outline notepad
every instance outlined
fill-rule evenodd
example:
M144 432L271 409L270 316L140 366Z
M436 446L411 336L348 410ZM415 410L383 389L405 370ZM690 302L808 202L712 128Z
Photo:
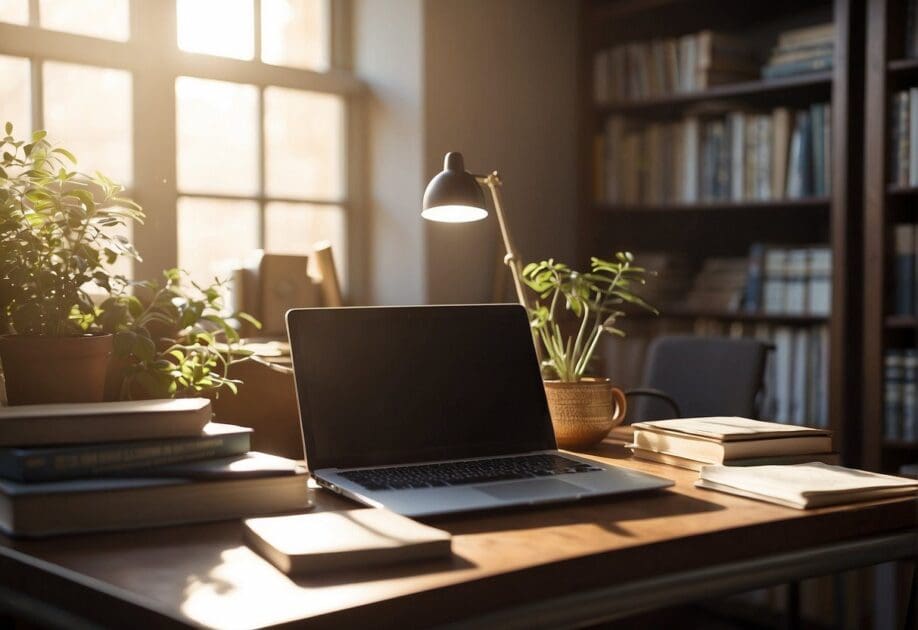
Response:
M904 495L915 495L918 490L918 480L914 480L814 462L787 466L769 466L737 467L716 465L703 467L695 486L800 509L813 508Z
M244 523L244 536L248 545L285 573L314 573L352 568L361 568L449 556L451 552L451 538L449 533L426 525L384 509L357 509L355 510L248 519Z

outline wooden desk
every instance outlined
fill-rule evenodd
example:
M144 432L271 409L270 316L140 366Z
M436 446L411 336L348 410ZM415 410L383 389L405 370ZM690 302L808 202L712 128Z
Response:
M454 559L368 572L291 581L242 544L240 525L234 522L31 541L0 540L0 599L16 614L36 614L45 621L71 626L82 619L106 625L200 625L222 627L272 626L302 620L319 627L395 626L408 627L456 622L521 627L553 626L614 617L647 609L890 560L916 557L918 516L915 499L890 500L803 512L694 488L694 472L629 459L621 445L608 442L591 453L612 463L675 479L676 487L652 495L428 520L454 534ZM315 497L322 509L340 509L354 504L320 490Z

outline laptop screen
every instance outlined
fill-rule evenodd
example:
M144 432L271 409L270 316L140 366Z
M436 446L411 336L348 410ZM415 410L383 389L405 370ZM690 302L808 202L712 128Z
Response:
M307 462L310 469L370 466L496 455L555 448L555 440L525 310L515 305L295 309L287 317Z

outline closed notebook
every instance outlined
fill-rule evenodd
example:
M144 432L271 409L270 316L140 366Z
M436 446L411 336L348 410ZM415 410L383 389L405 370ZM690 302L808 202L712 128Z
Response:
M357 510L247 519L244 523L244 535L247 543L284 573L313 573L354 568L362 568L450 556L451 550L451 538L449 533L420 523L385 509L355 509Z
M673 455L706 463L717 464L739 459L832 452L831 437L828 431L808 427L792 426L735 417L709 417L635 423L633 443L637 448Z
M728 466L705 466L701 471L695 486L800 509L812 508L905 495L915 495L918 490L918 480L909 479L819 463L809 463L787 466L760 466L744 468Z
M211 402L205 398L184 398L118 402L23 405L0 408L0 446L30 446L123 441L169 437L197 436L212 417Z

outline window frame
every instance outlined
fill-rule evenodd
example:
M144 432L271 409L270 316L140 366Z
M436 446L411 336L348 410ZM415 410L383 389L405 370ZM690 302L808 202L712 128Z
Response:
M128 193L146 210L146 223L134 227L134 241L144 259L134 264L134 277L157 278L163 269L178 265L178 198L249 199L259 204L260 227L259 242L264 245L265 207L269 201L283 201L341 207L345 220L347 277L342 279L351 301L361 302L367 294L366 229L362 214L365 86L351 71L350 0L325 0L328 4L329 68L323 72L268 64L261 61L261 0L254 0L255 55L248 61L180 51L176 29L176 2L129 0L130 34L125 42L44 29L38 25L39 0L29 0L29 25L0 23L0 54L29 59L31 72L31 122L34 129L44 128L43 61L56 61L131 72L134 178ZM260 169L257 195L248 196L178 191L175 80L182 76L253 85L259 90L257 130ZM343 164L344 194L342 199L291 199L266 195L265 182L264 88L276 87L338 95L344 100Z

